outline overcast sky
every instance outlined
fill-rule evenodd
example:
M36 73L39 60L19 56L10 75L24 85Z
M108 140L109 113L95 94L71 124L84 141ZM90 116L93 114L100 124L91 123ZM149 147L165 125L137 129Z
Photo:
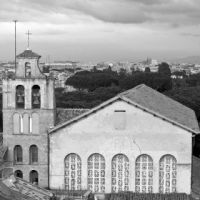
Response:
M27 48L27 35L24 34L29 30L32 34L30 37L30 46L33 51L41 55L45 61L49 55L51 60L101 61L110 60L127 60L132 61L149 57L157 59L169 59L195 55L200 55L200 0L0 0L0 60L10 60L14 59L14 26L13 19L17 19L17 54Z

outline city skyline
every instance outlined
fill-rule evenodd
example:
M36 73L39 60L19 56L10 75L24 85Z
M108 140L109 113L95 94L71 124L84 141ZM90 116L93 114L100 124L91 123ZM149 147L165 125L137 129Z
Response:
M33 1L27 0L12 0L8 2L0 0L1 5L0 10L0 34L1 32L0 43L2 48L0 48L0 60L14 60L14 19L18 19L17 28L17 54L27 48L27 35L25 34L29 29L32 34L30 37L30 48L41 55L44 61L48 56L53 60L99 61L108 60L127 60L132 61L149 57L157 59L171 59L198 55L200 51L200 2L195 0L103 0L65 0L56 1L50 0L37 0Z

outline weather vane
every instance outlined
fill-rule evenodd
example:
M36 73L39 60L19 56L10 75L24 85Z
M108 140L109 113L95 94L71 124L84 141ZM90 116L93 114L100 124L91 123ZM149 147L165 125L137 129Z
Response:
M30 38L30 34L31 35L33 34L29 32L29 29L28 32L26 34L28 37L28 50L29 48Z

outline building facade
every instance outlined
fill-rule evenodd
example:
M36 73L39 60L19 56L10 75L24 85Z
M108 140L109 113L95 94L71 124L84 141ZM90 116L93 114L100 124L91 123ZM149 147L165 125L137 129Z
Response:
M190 194L191 190L192 143L192 136L200 131L193 111L144 85L140 85L132 90L125 92L76 118L60 125L51 130L49 135L50 145L50 169L49 173L50 183L50 188L60 188L69 190L82 189L89 189L96 193L127 191L131 191L145 193L169 193L174 192Z
M13 168L15 175L33 183L38 184L43 187L48 187L48 136L47 132L48 128L54 126L54 113L55 109L54 96L54 81L51 79L46 77L40 72L40 68L38 66L40 56L28 49L17 56L17 60L18 64L16 68L16 75L14 79L5 78L3 81L3 140L4 146L8 146L7 157L7 162L10 162Z

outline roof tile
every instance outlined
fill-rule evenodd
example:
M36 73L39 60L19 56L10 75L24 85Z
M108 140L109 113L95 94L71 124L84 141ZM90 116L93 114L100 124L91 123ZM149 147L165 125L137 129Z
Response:
M129 102L152 114L183 128L193 133L198 134L200 133L200 132L196 116L194 111L193 110L166 96L147 86L143 84L134 88L121 93L113 98L80 115L81 116L75 116L67 121L57 124L57 126L50 130L50 133L52 133L59 129L85 117L89 115L106 106L112 102L116 101L117 99L121 99L125 101Z
M119 95L123 97L123 96L136 103L140 105L169 119L180 124L189 128L195 131L195 132L199 132L199 128L195 113L193 110L174 100L166 96L147 86L143 84L135 87L120 94Z
M18 55L17 54L17 58L38 58L42 57L31 50L27 49L26 50Z

